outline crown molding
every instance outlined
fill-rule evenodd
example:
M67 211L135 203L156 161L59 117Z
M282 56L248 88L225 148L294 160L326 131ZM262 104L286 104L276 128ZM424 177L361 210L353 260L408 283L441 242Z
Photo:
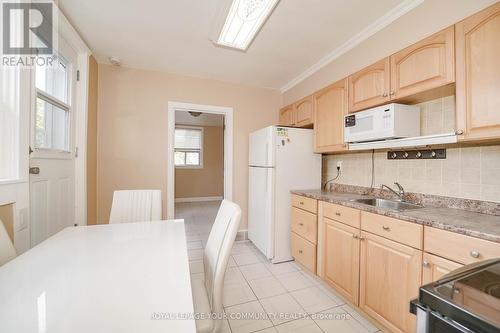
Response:
M401 3L375 21L341 45L325 56L323 58L286 84L280 89L281 93L284 93L292 88L312 75L316 72L355 47L381 30L402 16L415 8L424 2L426 0L406 0Z

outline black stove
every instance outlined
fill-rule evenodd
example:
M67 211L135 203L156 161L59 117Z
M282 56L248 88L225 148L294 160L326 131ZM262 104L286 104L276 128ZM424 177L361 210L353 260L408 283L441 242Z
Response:
M427 332L452 333L457 332L500 333L500 259L494 259L466 266L451 273L435 282L420 288L418 299L411 302L411 312L417 315L417 333Z

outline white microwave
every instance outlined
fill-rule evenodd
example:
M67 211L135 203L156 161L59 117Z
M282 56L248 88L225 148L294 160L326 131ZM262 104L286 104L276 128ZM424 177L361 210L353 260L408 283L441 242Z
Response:
M420 107L394 103L377 107L345 116L344 138L346 143L353 143L412 137L420 136Z

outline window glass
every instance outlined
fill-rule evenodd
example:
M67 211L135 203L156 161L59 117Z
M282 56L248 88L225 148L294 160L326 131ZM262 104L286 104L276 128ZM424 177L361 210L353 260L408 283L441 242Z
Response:
M19 72L16 68L0 68L0 181L5 180L14 180L19 178L19 88Z
M35 119L35 148L60 150L65 151L69 151L68 132L69 116L68 112L55 105L51 104L40 98L37 98L36 102Z
M36 66L36 71L35 75L36 79L36 88L42 91L46 94L67 104L69 104L68 91L69 72L67 62L63 58L59 57L56 63L51 66Z

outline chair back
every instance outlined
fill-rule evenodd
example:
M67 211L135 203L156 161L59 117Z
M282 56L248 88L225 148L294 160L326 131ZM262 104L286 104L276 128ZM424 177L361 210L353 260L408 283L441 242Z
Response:
M218 212L207 241L204 252L205 285L212 313L218 314L222 314L223 310L222 297L224 278L227 265L234 242L238 231L241 218L241 208L236 204L227 200L223 200ZM221 325L221 320L215 320L215 332Z
M161 220L162 216L161 197L161 190L122 190L120 191L114 191L109 223L126 223L148 221L156 221Z
M12 259L16 257L16 251L13 245L5 227L2 221L0 219L0 266L4 265L6 263Z

